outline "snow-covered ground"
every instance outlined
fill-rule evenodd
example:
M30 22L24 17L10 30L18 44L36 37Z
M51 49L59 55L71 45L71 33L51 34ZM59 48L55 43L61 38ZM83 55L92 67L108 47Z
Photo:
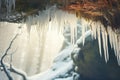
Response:
M73 48L74 47L70 46L68 47L59 53L59 54L55 59L52 67L50 68L52 69L47 70L47 71L31 77L29 77L29 80L76 80L80 77L79 76L76 72L75 74L74 67L75 67L73 62L71 58L71 54L73 50Z

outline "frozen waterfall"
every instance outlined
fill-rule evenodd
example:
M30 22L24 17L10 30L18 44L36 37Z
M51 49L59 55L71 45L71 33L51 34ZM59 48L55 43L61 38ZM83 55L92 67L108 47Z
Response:
M119 33L116 32L109 26L108 25L106 29L103 24L98 21L96 22L91 20L87 21L86 19L82 18L77 18L75 14L71 14L71 13L60 10L54 6L50 8L42 11L39 11L38 15L28 16L28 17L25 22L21 23L16 23L0 22L0 40L2 45L0 45L1 48L0 51L4 50L7 45L8 41L12 38L5 37L3 36L8 35L9 37L12 35L14 35L19 32L21 34L15 43L12 49L13 52L17 47L21 50L18 50L14 56L15 57L13 61L16 61L12 63L19 68L20 68L28 73L28 75L31 75L36 74L44 70L48 69L48 67L50 67L54 58L59 51L63 45L64 39L63 35L65 34L65 30L68 29L69 29L70 35L70 41L73 46L72 47L76 44L77 38L81 36L77 35L79 31L81 31L82 37L83 46L84 46L85 40L85 35L86 31L91 30L91 34L93 39L98 39L99 49L100 56L103 56L102 50L102 46L103 48L105 60L107 62L109 59L108 42L110 42L111 48L113 48L118 61L119 66L120 64L120 37ZM14 0L10 0L12 4L10 5L9 3L9 10L11 10L10 6L13 6ZM1 42L5 40L9 40L4 44ZM45 63L49 63L47 65L41 66ZM78 27L79 26L80 26L82 30L79 30ZM20 30L18 31L17 29L19 28ZM15 62L18 61L19 63ZM7 38L9 39L4 39ZM0 56L2 55L1 53ZM47 58L48 60L45 59ZM6 1L8 0L4 0ZM9 29L8 27L9 25Z
M99 52L102 57L101 46L103 42L104 53L105 61L107 62L109 60L108 43L108 38L110 41L111 47L114 49L115 53L116 56L118 60L118 64L120 64L120 44L119 46L120 42L120 38L119 34L115 33L116 32L112 30L111 27L108 26L107 29L105 28L103 24L101 24L98 20L97 22L89 20L90 21L88 21L83 18L78 19L75 15L68 12L63 11L58 9L54 6L46 10L42 11L40 11L38 15L34 16L30 16L26 22L28 30L29 33L30 31L31 25L36 25L36 27L39 33L42 34L42 32L47 32L49 30L53 30L53 29L59 33L62 33L63 35L64 30L66 27L70 27L71 39L71 43L74 44L75 44L77 35L77 30L78 20L80 21L79 26L80 24L82 28L83 44L84 46L85 36L85 32L89 29L91 29L92 34L90 35L92 35L94 39L98 39L99 47Z
M59 10L54 6L46 10L42 11L40 11L38 15L34 16L32 16L28 17L27 21L26 22L28 30L29 33L31 29L31 25L35 25L37 30L38 30L39 35L44 34L47 30L51 30L53 29L57 31L55 32L63 33L66 26L69 27L70 27L71 37L71 43L74 44L75 44L76 39L77 35L77 26L78 18L73 14L71 14L67 12L61 11L63 10ZM95 39L98 38L99 48L100 55L102 56L101 49L101 42L103 42L104 54L106 63L109 59L108 44L108 38L109 38L111 46L114 49L115 53L115 54L118 60L118 64L120 64L120 53L119 55L120 51L120 38L119 34L115 33L116 32L112 30L111 27L108 26L106 30L105 27L99 22L90 21L86 21L86 20L82 18L81 20L80 18L82 28L83 44L84 45L85 38L84 36L86 29L87 31L87 26L88 28L89 26L92 31L92 35ZM11 10L15 8L15 0L0 0L0 8L1 10L3 3L6 7L7 12L11 12Z

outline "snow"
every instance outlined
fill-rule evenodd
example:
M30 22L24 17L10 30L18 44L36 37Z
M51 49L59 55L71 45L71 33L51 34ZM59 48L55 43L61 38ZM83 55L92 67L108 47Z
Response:
M73 48L74 47L70 46L68 47L59 53L59 54L55 59L53 65L50 69L45 72L39 74L28 78L30 79L28 80L74 80L74 78L78 78L79 77L77 73L74 72L74 67L75 67L71 58L71 55Z

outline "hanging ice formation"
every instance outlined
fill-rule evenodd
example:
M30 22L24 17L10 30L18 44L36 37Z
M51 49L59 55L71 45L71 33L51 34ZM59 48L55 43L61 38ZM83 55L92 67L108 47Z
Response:
M77 22L78 20L74 14L69 14L71 13L64 12L60 10L56 9L56 7L53 7L44 11L39 12L39 14L34 17L29 17L27 21L28 31L29 33L31 29L31 25L35 24L38 27L36 27L39 33L39 34L43 34L41 33L48 31L46 30L51 30L53 29L61 33L63 33L65 26L69 26L70 27L71 35L71 40L72 44L74 44L76 40L75 39L76 35L77 37ZM116 32L112 30L111 27L108 26L106 30L103 25L99 22L95 22L91 21L87 22L86 20L82 19L81 18L82 28L83 44L84 46L85 36L86 27L91 26L92 34L92 35L95 39L98 38L99 47L100 55L102 55L101 50L101 42L103 42L104 54L106 63L109 59L108 44L108 38L109 38L111 46L114 49L115 53L115 54L118 60L118 64L120 65L120 36L119 34L115 33ZM15 0L0 0L0 10L2 10L2 8L3 4L6 8L7 12L11 12L11 10L15 8ZM101 36L102 33L102 38Z
M109 37L110 44L112 49L113 47L115 54L116 58L117 56L118 63L120 66L120 53L119 55L120 51L120 35L118 34L114 31L112 29L109 25L106 30L105 27L99 22L93 22L91 23L92 27L91 25L92 28L91 28L93 36L94 36L94 38L98 37L99 49L100 55L102 55L101 52L101 39L103 43L104 54L106 63L109 59L108 44L108 39Z
M59 33L57 34L62 33L64 32L64 28L69 26L70 27L71 37L71 43L75 44L73 43L75 42L75 38L77 35L77 26L76 28L77 24L77 20L78 21L77 17L73 14L69 14L68 12L63 12L62 10L58 10L54 5L53 7L44 11L39 12L39 14L35 16L29 16L26 22L26 24L28 27L27 26L28 30L28 33L30 33L31 27L31 25L35 25L37 30L39 34L43 34L43 33L48 31L50 30L54 30L58 32Z
M103 48L105 60L107 62L109 59L108 42L108 38L109 38L110 44L112 49L113 47L115 54L116 58L117 56L118 63L120 66L120 53L119 55L120 51L120 37L119 33L117 33L114 31L112 29L109 25L107 28L108 29L105 29L104 25L99 22L89 21L88 23L87 21L87 25L89 23L91 24L89 25L92 33L92 35L95 39L98 38L99 50L100 56L102 56L101 46L102 48L101 44L103 44Z
M26 23L28 27L26 28L28 28L28 32L30 32L31 25L36 25L36 28L40 35L41 34L44 32L47 32L47 30L53 30L53 29L60 33L64 33L63 32L66 26L68 27L68 26L70 27L71 37L71 43L74 44L76 40L75 39L76 35L77 37L77 26L78 22L77 24L78 18L73 14L71 14L67 12L65 12L61 10L58 10L55 6L51 8L44 11L39 12L39 14L38 15L29 17ZM81 18L80 21L82 28L83 44L84 46L85 37L85 33L88 27L91 29L93 38L98 38L99 50L100 55L102 56L101 47L101 42L103 42L103 46L105 59L106 63L109 59L108 44L108 38L109 38L111 46L114 50L115 52L116 58L117 56L118 64L120 65L120 36L111 29L112 28L108 26L106 30L105 28L100 22L88 21L87 21L83 18Z
M7 13L8 12L12 12L10 11L15 8L15 0L0 0L0 9L1 11L3 4L6 8Z

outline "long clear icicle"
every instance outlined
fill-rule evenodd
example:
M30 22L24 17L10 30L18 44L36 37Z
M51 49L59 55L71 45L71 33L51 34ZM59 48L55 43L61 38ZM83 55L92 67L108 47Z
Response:
M101 30L101 26L100 28L101 25L96 26L98 27L97 30L98 40L99 48L100 56L102 56L101 47L101 36L100 32Z
M81 20L82 26L82 34L83 46L85 42L85 33L88 26L88 23L85 21L86 20L82 18Z

